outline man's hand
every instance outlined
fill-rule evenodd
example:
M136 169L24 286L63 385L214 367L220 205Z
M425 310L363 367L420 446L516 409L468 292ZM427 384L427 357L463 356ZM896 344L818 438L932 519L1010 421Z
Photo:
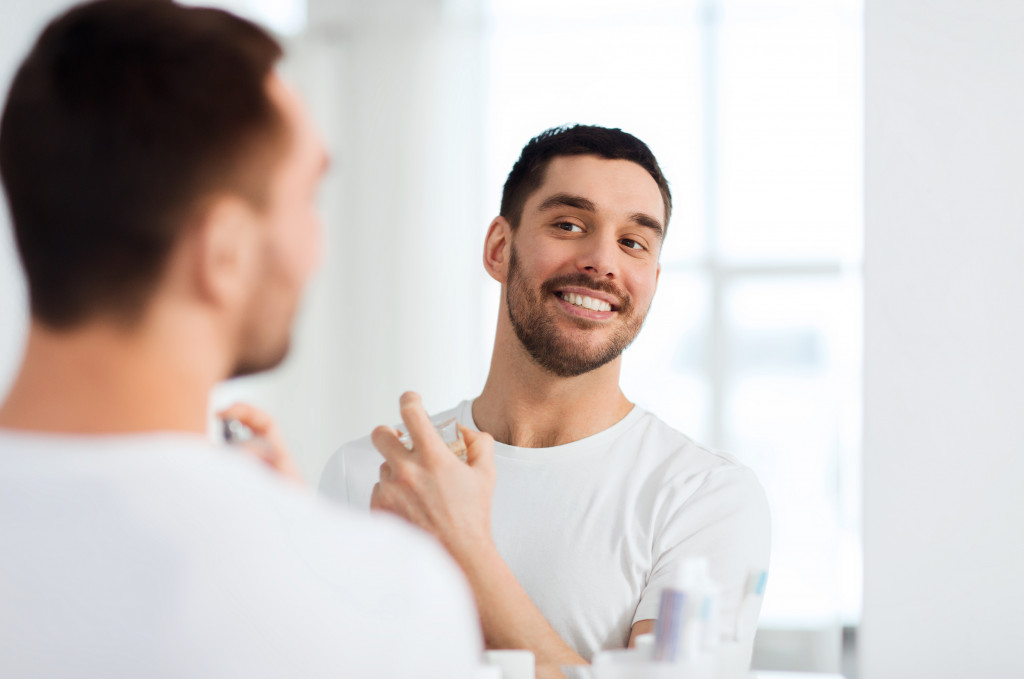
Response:
M490 435L461 428L467 447L467 463L461 462L449 449L434 428L418 394L408 391L400 399L401 416L413 443L411 452L400 442L396 430L385 425L373 430L371 438L374 445L386 460L380 467L380 481L375 485L371 498L371 508L391 511L436 536L464 569L474 553L491 544L491 505L495 481L493 441Z
M494 444L492 436L463 428L462 432L467 444L467 463L461 462L448 448L434 428L417 394L409 392L401 397L401 415L413 443L411 452L399 441L397 432L389 427L378 427L372 434L372 442L386 459L380 470L380 481L373 489L371 508L391 511L435 535L462 568L475 597L487 648L528 649L535 653L539 677L558 677L558 665L587 664L557 634L533 603L497 550L491 535L491 505L495 483Z
M249 404L237 403L228 408L218 412L217 417L222 420L236 419L252 431L254 438L238 446L244 451L262 462L286 479L299 485L305 485L305 482L286 447L275 422L269 414Z

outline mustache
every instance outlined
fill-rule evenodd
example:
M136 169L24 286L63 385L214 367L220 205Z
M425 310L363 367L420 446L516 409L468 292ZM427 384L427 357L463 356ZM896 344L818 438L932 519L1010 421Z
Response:
M595 279L583 273L574 273L554 277L544 282L541 287L542 293L553 294L559 289L565 287L574 287L585 288L611 295L617 300L617 305L621 313L628 314L632 309L632 302L630 296L611 283L603 280Z

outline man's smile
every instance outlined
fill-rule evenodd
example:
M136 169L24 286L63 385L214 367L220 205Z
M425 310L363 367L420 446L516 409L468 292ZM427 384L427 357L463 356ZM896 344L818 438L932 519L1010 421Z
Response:
M619 311L620 307L609 295L585 288L574 287L570 288L561 288L554 291L554 295L559 301L559 306L572 315L595 320L604 320L610 318Z

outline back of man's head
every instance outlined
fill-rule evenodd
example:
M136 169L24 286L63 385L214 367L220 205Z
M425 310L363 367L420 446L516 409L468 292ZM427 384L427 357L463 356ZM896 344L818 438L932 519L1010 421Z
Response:
M666 227L670 219L672 207L671 195L668 184L654 155L646 144L636 137L620 129L588 125L571 125L548 129L529 141L507 177L502 196L500 213L515 230L518 226L528 197L543 184L547 166L555 157L564 156L592 155L607 159L619 159L633 162L644 168L656 183L662 195Z
M16 242L27 279L31 312L36 321L55 329L68 329L100 316L128 324L139 318L159 281L170 254L204 200L218 192L233 193L259 207L272 167L284 147L285 129L279 112L268 96L265 84L282 52L276 41L256 25L219 10L183 7L166 0L100 0L76 7L54 20L44 31L14 77L0 126L0 174L7 194Z

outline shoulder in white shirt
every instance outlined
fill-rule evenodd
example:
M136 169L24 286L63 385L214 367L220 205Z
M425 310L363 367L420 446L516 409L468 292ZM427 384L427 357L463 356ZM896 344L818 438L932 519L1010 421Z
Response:
M195 436L172 434L80 437L4 432L0 430L0 667L12 677L146 677L470 677L479 661L481 637L470 591L454 563L433 539L395 519L358 514L291 488L248 457Z

